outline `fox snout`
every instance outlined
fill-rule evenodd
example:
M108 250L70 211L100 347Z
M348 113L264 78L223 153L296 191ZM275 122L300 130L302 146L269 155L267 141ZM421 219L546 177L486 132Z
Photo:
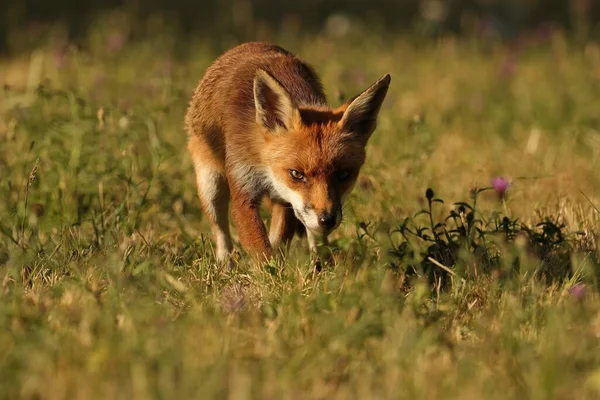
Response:
M336 226L337 222L337 213L324 212L319 215L318 219L319 225L323 228L327 230L331 230L332 229Z
M341 223L342 217L341 205L333 205L329 207L317 209L310 204L304 207L302 219L308 229L322 233L327 233L333 230Z

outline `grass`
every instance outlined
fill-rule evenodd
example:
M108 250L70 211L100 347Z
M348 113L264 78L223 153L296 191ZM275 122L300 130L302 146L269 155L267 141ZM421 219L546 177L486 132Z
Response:
M83 48L66 47L57 33L35 51L0 60L0 72L5 84L0 100L0 395L7 398L474 398L597 398L600 394L600 303L597 291L600 160L600 46L573 47L560 35L545 43L526 41L518 51L503 45L445 39L426 43L382 35L349 38L268 36L311 62L321 75L333 104L354 94L388 71L393 79L360 181L345 208L345 221L333 238L334 259L317 273L304 243L296 240L285 260L266 267L243 261L235 272L215 267L212 242L196 196L192 166L184 145L183 115L192 90L211 61L233 42L179 42L167 32L145 41L129 42L104 26L92 27ZM487 236L463 236L451 219L440 225L463 201L472 205L474 189L487 188L497 174L513 182L501 201L493 190L479 192L475 218L481 218ZM450 259L435 256L441 245L458 249ZM428 208L427 187L445 201ZM560 236L559 251L536 251ZM474 249L482 248L497 261L492 267ZM503 221L509 221L513 235L502 241ZM404 238L394 232L404 229L422 233ZM559 233L547 231L538 222L550 223Z

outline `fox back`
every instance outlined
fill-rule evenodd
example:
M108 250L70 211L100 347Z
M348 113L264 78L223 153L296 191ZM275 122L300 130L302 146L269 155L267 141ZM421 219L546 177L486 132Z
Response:
M359 95L334 110L329 107L320 81L313 68L282 48L264 43L248 43L228 51L211 65L195 91L186 116L186 127L190 136L189 146L195 166L199 192L205 211L211 218L219 252L219 236L225 228L219 218L220 208L215 199L226 190L233 203L232 213L243 247L269 255L273 245L288 239L290 227L298 220L306 227L310 237L315 235L326 236L341 223L343 201L350 192L365 160L365 146L376 125L376 118L389 86L390 78L387 74ZM281 211L283 221L272 222L269 242L264 225L257 221L257 204L264 195L269 196L274 203L294 212Z

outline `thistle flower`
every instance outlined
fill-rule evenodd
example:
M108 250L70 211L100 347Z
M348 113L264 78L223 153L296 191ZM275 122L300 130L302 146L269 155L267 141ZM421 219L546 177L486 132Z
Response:
M511 182L507 179L503 177L499 176L492 178L491 185L494 190L500 197L504 197L508 189L511 185Z
M576 299L580 300L581 299L586 295L587 291L585 284L581 283L577 283L570 287L569 289L569 294Z

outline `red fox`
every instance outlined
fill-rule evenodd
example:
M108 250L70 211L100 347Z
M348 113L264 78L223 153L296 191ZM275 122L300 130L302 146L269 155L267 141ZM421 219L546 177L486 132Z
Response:
M190 102L185 121L189 139L188 146L195 170L198 192L204 210L211 223L218 261L226 261L233 247L229 227L229 204L231 200L231 213L242 247L251 255L269 258L280 244L289 244L299 223L305 226L311 250L315 250L317 238L325 239L342 221L342 204L352 189L365 159L365 145L376 127L377 116L392 79L388 73L363 92L334 110L328 106L322 85L314 69L289 52L275 45L255 42L240 45L226 52L211 65L198 85ZM266 196L272 201L272 219L268 235L259 213L260 200Z

